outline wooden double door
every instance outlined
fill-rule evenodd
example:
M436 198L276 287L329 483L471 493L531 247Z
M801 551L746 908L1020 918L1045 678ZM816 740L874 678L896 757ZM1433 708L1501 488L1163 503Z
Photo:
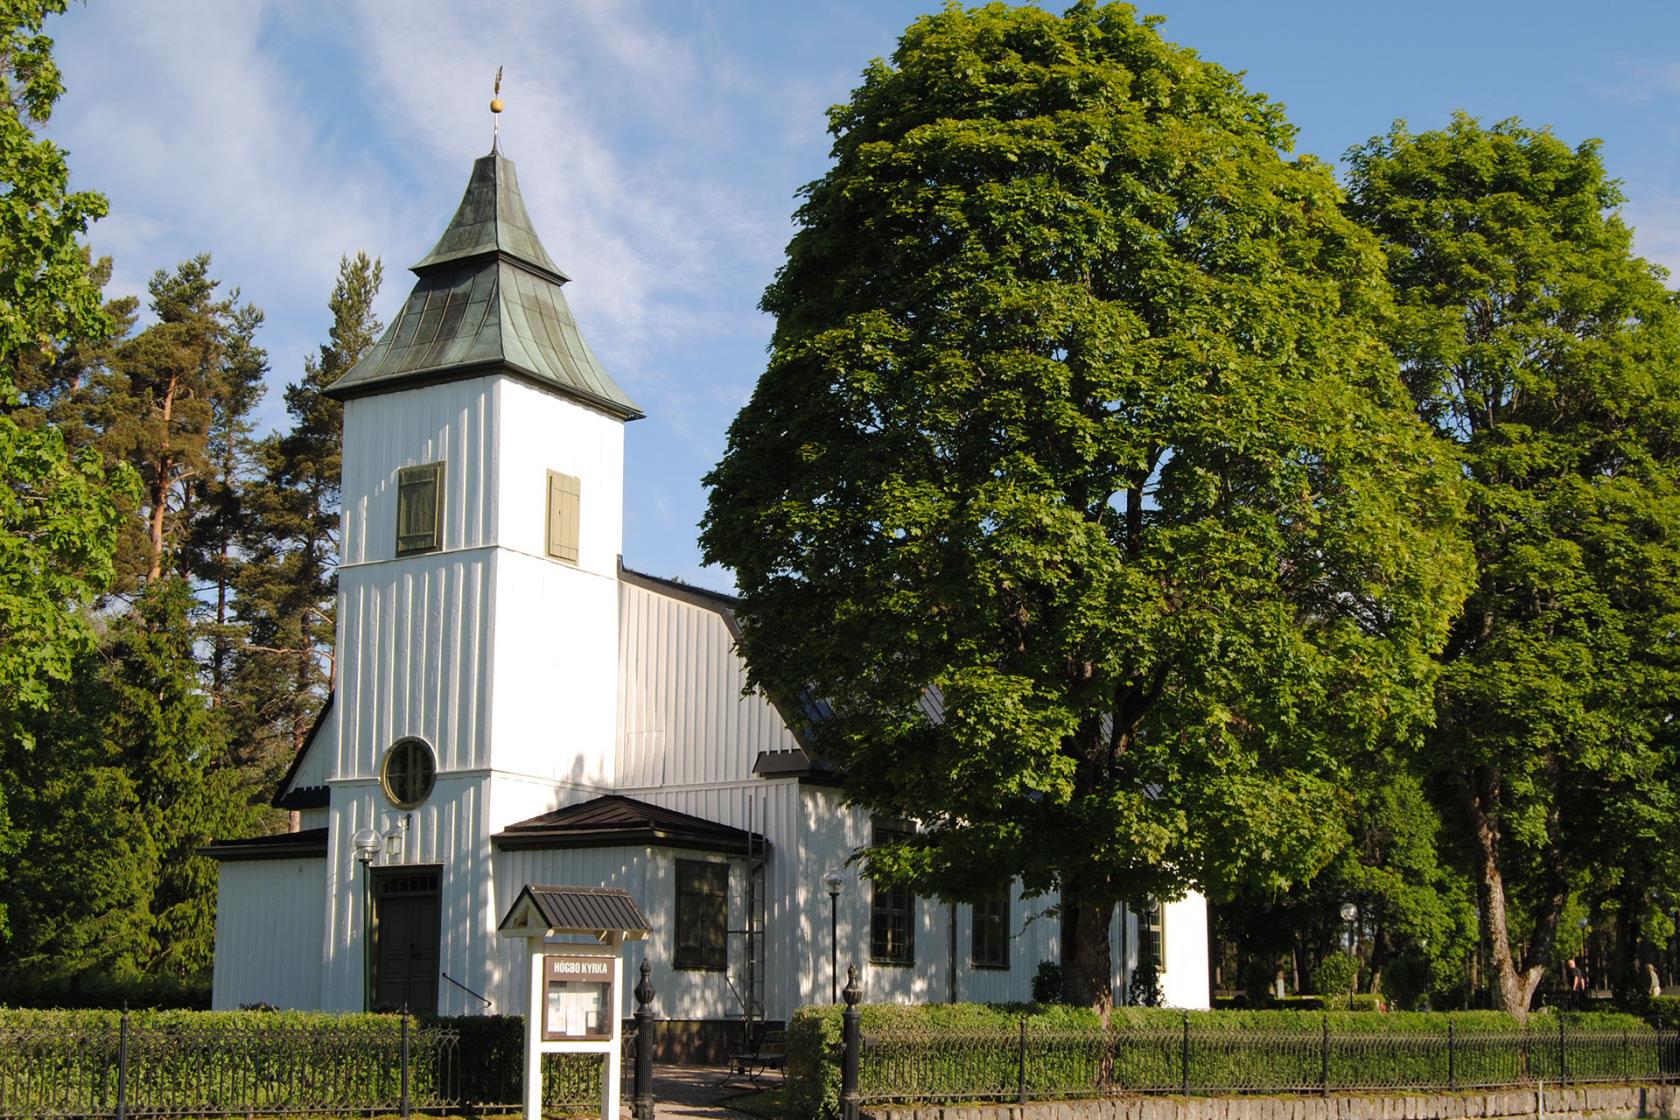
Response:
M372 990L373 1010L407 1010L414 1014L436 1014L440 963L440 866L376 868L374 882L374 942Z

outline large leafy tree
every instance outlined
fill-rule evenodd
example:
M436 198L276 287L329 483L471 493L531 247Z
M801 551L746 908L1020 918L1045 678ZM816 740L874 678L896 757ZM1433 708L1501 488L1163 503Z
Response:
M1630 891L1646 901L1674 875L1675 723L1680 701L1680 318L1661 270L1633 256L1629 229L1613 214L1622 197L1591 142L1572 149L1554 136L1507 121L1489 128L1461 115L1446 130L1413 134L1402 125L1351 153L1351 213L1383 238L1400 309L1390 335L1419 413L1463 465L1480 579L1446 645L1429 752L1445 794L1441 808L1469 840L1496 1006L1524 1014L1548 966L1571 893L1593 877L1636 875ZM1643 854L1639 866L1626 867L1630 846Z
M777 319L770 361L714 472L702 540L708 559L734 568L742 595L743 646L757 682L777 695L821 697L834 714L814 730L857 805L920 821L918 834L871 851L870 872L949 898L980 898L1018 875L1029 892L1059 892L1066 997L1102 1009L1111 1001L1108 930L1117 901L1283 884L1319 870L1345 842L1337 788L1351 749L1409 735L1428 715L1433 659L1467 583L1455 474L1418 422L1372 322L1388 308L1376 242L1346 218L1328 168L1288 154L1292 133L1280 108L1227 72L1164 40L1127 6L1085 4L1060 17L1034 8L952 8L917 21L831 118L833 167L806 191L787 261L762 303Z
M94 453L70 451L54 427L22 425L13 414L19 403L19 367L74 340L101 337L110 330L79 237L105 210L105 200L95 193L69 191L69 169L62 150L36 135L63 89L43 26L47 16L63 10L62 0L7 0L0 4L0 732L14 748L30 746L29 716L47 705L56 682L65 681L92 639L82 612L110 580L118 514L112 491L123 486L122 474L109 474ZM21 841L0 801L0 857L13 852Z

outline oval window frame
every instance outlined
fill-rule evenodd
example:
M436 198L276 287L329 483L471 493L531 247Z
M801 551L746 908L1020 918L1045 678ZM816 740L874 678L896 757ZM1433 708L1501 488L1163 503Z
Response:
M404 736L391 744L386 751L380 767L379 778L382 791L395 808L406 811L417 808L427 800L435 789L438 771L436 754L428 741L416 736ZM392 766L400 752L409 753L411 748L417 747L428 768L423 788L414 800L405 800L399 797L392 781Z

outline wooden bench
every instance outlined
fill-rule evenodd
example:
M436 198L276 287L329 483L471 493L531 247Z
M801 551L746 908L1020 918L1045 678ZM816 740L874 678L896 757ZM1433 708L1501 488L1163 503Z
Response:
M742 1049L729 1055L730 1072L720 1085L726 1085L738 1077L745 1077L756 1089L761 1087L760 1078L770 1071L782 1072L786 1061L786 1029L761 1025L746 1038Z

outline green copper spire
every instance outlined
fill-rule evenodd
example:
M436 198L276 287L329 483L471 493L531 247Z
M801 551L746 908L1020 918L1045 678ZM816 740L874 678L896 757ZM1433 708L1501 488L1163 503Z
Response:
M645 415L604 370L581 335L560 289L569 278L554 264L531 225L511 161L494 151L477 160L460 206L433 250L411 268L419 278L400 314L364 358L326 391L340 400L425 383L504 372L571 396L629 421Z

